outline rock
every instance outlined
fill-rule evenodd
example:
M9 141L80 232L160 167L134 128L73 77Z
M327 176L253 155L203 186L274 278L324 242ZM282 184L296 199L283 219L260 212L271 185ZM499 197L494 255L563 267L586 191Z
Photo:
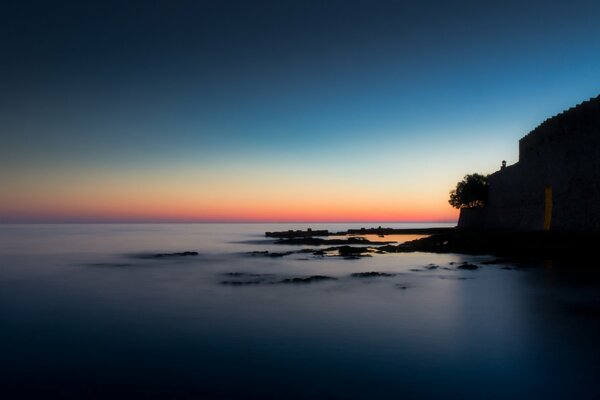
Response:
M282 238L303 238L317 236L329 236L330 234L328 230L313 230L309 227L306 231L298 230L292 230L276 232L265 232L265 237Z
M225 285L236 286L254 285L258 285L264 282L260 280L254 280L238 281L234 281L228 280L230 281L221 281L221 284Z
M342 246L337 248L338 251L340 256L355 256L361 254L370 253L371 249L364 247L363 247Z
M478 266L474 264L470 264L465 262L457 267L458 269L465 270L476 270L480 268Z
M199 253L194 251L183 251L185 252L167 253L163 253L155 254L150 257L154 258L168 258L183 257L194 256L198 256Z
M253 251L249 253L249 254L253 256L265 256L269 254L269 252L267 251Z
M277 252L269 253L268 256L271 257L283 257L295 253L291 251L288 252Z
M360 278L383 277L392 277L396 275L396 274L391 273L379 272L372 271L370 272L363 272L353 273L352 272L351 277Z
M317 275L313 275L315 276L311 276L302 278L297 277L295 278L287 278L280 281L277 283L286 284L304 284L323 281L333 280L337 280L337 278L327 276Z
M298 238L280 239L274 242L275 244L296 245L344 245L357 244L361 245L366 244L373 244L377 245L394 243L396 242L373 242L361 237L352 237L344 239L326 239L311 237L306 237L302 238Z

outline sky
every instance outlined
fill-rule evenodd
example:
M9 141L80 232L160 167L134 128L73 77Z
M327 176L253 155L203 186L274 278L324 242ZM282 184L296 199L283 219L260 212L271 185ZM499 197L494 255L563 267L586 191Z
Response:
M600 2L592 1L330 1L14 1L0 4L0 222L264 222L456 221L458 213L448 205L448 193L466 173L493 173L505 159L510 165L518 160L518 139L552 115L600 93Z

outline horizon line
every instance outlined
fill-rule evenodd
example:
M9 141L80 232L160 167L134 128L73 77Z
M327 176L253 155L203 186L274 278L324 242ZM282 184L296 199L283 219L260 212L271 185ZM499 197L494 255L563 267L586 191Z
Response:
M0 225L33 225L37 224L42 225L75 224L328 224L371 223L383 224L398 223L412 223L416 224L423 223L456 223L458 220L422 220L418 221L412 220L392 220L388 221L366 220L355 221L351 220L347 221L333 220L322 220L300 221L296 220L284 221L271 221L267 220L247 221L217 220L219 221L184 221L178 220L166 221L162 220L134 221L123 220L105 221L100 220L84 221L62 221L58 220L56 221L0 221Z

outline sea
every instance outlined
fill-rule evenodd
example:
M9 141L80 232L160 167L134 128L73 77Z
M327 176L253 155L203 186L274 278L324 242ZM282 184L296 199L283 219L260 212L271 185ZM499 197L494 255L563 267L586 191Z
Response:
M267 231L314 228L341 231L351 228L381 226L398 228L450 226L446 224L405 224L378 222L355 224L94 224L0 225L0 399L462 399L600 399L600 283L597 259L586 265L552 262L520 263L505 259L486 265L496 257L422 253L381 254L355 259L316 256L309 252L272 258L252 251L282 252L312 247L277 245L263 234ZM197 256L157 257L153 255L188 251L198 252ZM475 271L457 268L465 262L480 266ZM414 239L414 235L392 237L397 242ZM380 272L372 277L352 275L363 272ZM332 278L310 280L311 275Z

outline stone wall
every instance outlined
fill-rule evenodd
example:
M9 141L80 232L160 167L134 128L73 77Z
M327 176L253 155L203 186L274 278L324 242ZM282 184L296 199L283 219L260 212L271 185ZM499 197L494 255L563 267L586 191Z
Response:
M486 220L487 208L461 208L460 211L457 227L463 229L480 229L485 228Z
M545 189L552 188L552 214L551 229L578 230L600 230L600 96L570 109L546 121L520 140L519 145L519 162L492 174L489 179L490 193L485 219L485 228L535 230L542 229L544 225Z

